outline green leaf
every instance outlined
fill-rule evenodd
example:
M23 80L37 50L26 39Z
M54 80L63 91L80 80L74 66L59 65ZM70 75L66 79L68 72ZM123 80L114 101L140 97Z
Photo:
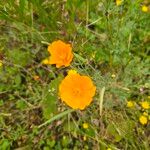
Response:
M48 146L44 146L44 150L50 150L50 148Z
M16 102L16 107L22 110L26 108L26 105L24 101L20 100Z
M56 96L52 96L51 94L52 93L48 94L45 98L42 103L43 113L44 118L47 119L51 118L51 116L52 116L55 111L56 113L57 108L56 110L56 103L57 97Z
M75 123L70 121L68 124L68 121L64 123L63 128L64 131L70 133L76 131L78 128L77 129Z
M15 81L16 86L19 86L21 82L21 77L19 74L17 76L16 74Z
M89 128L85 130L85 132L88 136L93 137L95 137L95 131L91 128Z
M43 115L45 119L49 119L54 115L52 114L56 113L57 107L56 109L56 104L58 97L58 87L60 83L60 82L62 79L61 75L60 77L57 78L52 81L51 82L46 88L45 93L45 97L42 102Z
M3 106L4 103L3 100L0 100L0 106Z
M3 139L0 143L1 150L10 150L10 143L7 139Z
M119 142L122 138L122 136L118 134L118 131L117 133L116 129L113 124L109 124L107 128L107 130L110 135L110 136L114 137L113 143L114 142Z
M65 147L67 147L69 144L71 140L68 136L63 136L63 137L61 141L62 145Z
M8 52L8 55L10 59L13 63L18 65L25 66L30 63L31 63L32 59L31 58L31 53L30 55L29 51L25 51L24 49L24 51L17 49L13 50L12 50Z
M47 140L47 145L51 147L52 149L55 145L56 141L54 140Z

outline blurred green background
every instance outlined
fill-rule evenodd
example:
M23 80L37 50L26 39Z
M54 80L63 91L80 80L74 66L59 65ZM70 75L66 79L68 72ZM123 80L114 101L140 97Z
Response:
M140 107L139 102L146 100L149 102L149 87L150 89L149 70L150 58L149 54L150 46L150 34L149 30L150 24L149 1L138 0L134 1L123 0L120 5L116 5L116 1L112 0L10 0L4 1L0 0L0 5L0 150L10 150L8 149L25 150L35 149L54 150L77 150L81 149L98 150L96 149L104 150L109 148L117 150L120 149L127 150L131 149L148 150L149 148L150 133L149 122L146 126L142 126L138 120L139 116L145 111ZM92 104L84 111L77 111L53 122L47 126L39 129L38 126L47 120L62 112L68 108L58 100L57 88L61 80L69 69L75 69L81 73L89 75L94 81L97 87L97 93ZM50 43L59 39L72 44L74 55L74 59L70 67L58 69L52 66L48 66L41 64L42 60L48 57L47 47L46 42ZM102 87L106 87L103 106L103 115L99 116L99 97ZM133 100L137 104L135 108L131 109L127 108L126 104L128 100ZM148 11L144 13L141 9L143 5L147 6ZM88 129L84 129L82 125L85 122L89 124ZM146 113L150 114L149 108Z

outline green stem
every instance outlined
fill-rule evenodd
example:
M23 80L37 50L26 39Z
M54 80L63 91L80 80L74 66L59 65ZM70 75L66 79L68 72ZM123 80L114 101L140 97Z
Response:
M103 102L104 93L105 91L105 87L103 87L100 93L100 100L99 98L100 102L99 104L100 110L100 117L102 114Z
M41 41L42 44L49 45L49 43L45 41Z
M64 116L71 113L71 112L76 111L74 109L71 109L67 110L59 114L48 120L42 124L37 127L40 128L54 121L59 119Z

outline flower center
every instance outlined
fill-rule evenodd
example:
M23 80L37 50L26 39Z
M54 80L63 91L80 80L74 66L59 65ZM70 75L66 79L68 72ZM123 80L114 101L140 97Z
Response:
M77 88L75 89L73 89L73 95L76 96L80 96L81 94L81 90Z

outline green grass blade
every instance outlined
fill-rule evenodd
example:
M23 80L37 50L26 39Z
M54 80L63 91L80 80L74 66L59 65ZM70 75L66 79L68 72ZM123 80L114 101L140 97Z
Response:
M71 113L72 112L76 110L70 109L68 110L67 110L59 114L48 120L42 124L37 127L40 128L54 121L59 119L64 116Z

